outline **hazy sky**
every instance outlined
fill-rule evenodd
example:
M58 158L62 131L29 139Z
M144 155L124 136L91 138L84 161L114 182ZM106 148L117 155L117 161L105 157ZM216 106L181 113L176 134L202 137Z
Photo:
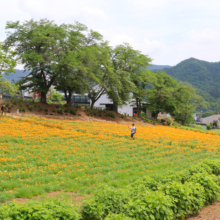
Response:
M103 35L104 39L109 41L111 45L116 45L125 42L129 42L134 48L139 50L148 55L153 59L152 63L160 65L174 65L187 58L194 57L199 59L213 62L220 61L220 0L121 0L0 0L0 42L6 38L5 29L6 21L21 21L28 20L32 18L36 20L43 18L47 18L58 23L74 23L74 21L78 21L88 26L89 28L99 32Z

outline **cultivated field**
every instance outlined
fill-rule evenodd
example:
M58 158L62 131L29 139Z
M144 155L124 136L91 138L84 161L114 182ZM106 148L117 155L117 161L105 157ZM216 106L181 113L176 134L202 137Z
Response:
M72 121L51 120L35 118L26 118L22 119L7 117L0 117L0 124L0 197L1 203L16 198L29 198L49 192L63 190L80 194L93 194L97 187L101 184L122 188L143 176L155 174L164 174L165 171L174 171L181 170L205 158L220 158L220 138L219 134L202 132L157 125L155 126L137 126L136 140L130 140L130 131L126 125L115 124L111 123L103 123Z

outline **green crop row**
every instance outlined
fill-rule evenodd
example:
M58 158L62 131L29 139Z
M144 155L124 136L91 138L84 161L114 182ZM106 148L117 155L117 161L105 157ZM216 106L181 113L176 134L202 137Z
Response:
M134 219L143 220L165 220L182 219L196 214L206 205L214 202L219 198L220 192L220 179L218 176L220 173L220 160L205 160L205 161L192 166L189 168L177 173L168 172L163 175L155 175L150 177L146 176L140 179L123 189L117 189L106 186L101 186L97 193L91 198L85 201L80 211L75 209L72 205L63 203L59 201L53 200L41 203L33 201L22 204L12 203L2 205L0 208L0 219L31 219L35 220L42 219L49 219L84 220L130 220Z
M90 200L86 201L82 210L82 220L100 220L104 219L119 220L129 219L148 220L148 219L159 220L183 219L189 216L195 215L197 213L206 205L214 202L219 198L220 188L220 179L216 176L220 174L220 161L207 160L178 173L170 173L160 176L155 175L150 177L144 177L124 189L114 189L109 187L105 187L99 190L99 192Z

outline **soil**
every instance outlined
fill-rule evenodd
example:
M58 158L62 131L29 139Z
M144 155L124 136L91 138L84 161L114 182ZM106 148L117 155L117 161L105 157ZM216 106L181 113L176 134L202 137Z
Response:
M91 196L92 195L80 196L74 192L73 192L55 191L53 192L47 193L42 195L36 196L29 199L30 198L16 198L12 200L15 201L19 204L21 203L25 203L31 200L35 200L40 201L44 199L51 198L55 198L59 199L66 195L68 195L69 199L68 200L71 204L75 204L80 207L83 200Z
M187 218L186 220L220 220L220 201L218 201L216 202L211 205L207 206L203 209L202 210L199 214L194 217Z
M43 104L39 102L35 103L36 106L38 106L31 111L26 107L29 102L24 101L26 102L23 102L22 107L25 108L25 113L17 113L17 109L19 108L20 104L18 103L11 109L11 113L8 113L5 115L19 117L24 117L28 115L30 116L45 117L43 118L62 120L72 120L77 121L75 120L85 121L102 122L124 124L129 124L129 125L133 123L141 125L151 125L151 124L143 122L133 118L134 117L121 118L115 117L117 118L112 118L108 116L97 117L93 116L89 116L87 112L84 111L84 109L78 109L77 114L78 115L73 115L69 113L60 114L52 112L54 111L52 110L57 110L56 104ZM12 105L11 101L0 99L0 107L3 102L5 103L9 103L10 107ZM63 107L63 110L71 108L75 107L71 107L67 108ZM48 109L48 114L46 114L45 109ZM44 110L39 110L42 108Z

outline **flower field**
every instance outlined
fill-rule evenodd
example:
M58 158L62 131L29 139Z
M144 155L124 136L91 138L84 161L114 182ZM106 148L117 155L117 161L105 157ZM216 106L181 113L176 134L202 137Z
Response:
M205 158L220 158L220 134L208 133L164 126L136 126L137 130L134 141L130 139L130 131L127 125L109 123L51 120L35 118L27 118L21 119L6 117L0 117L0 123L0 201L3 202L15 198L28 198L48 192L62 190L76 192L80 194L90 194L94 192L100 184L104 184L118 188L122 188L132 182L143 176L155 174L162 174L167 171L177 171L187 167Z

